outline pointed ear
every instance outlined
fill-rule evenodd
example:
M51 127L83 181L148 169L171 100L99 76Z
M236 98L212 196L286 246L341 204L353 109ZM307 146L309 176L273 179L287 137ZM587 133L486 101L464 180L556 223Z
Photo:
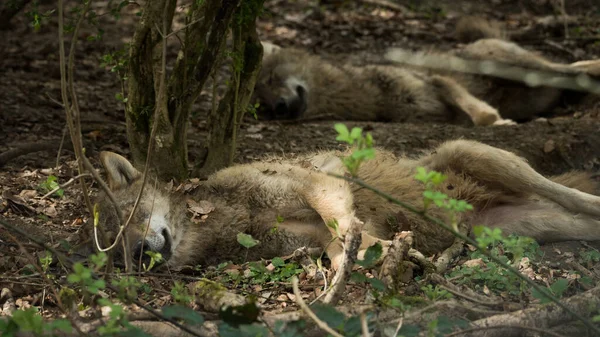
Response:
M264 41L266 42L261 41L261 42L263 49L263 59L269 55L273 54L277 52L281 49L281 47L269 42Z
M100 153L100 159L102 164L106 170L109 186L112 190L116 190L128 186L141 176L141 173L136 169L133 166L127 159L113 152L104 151Z

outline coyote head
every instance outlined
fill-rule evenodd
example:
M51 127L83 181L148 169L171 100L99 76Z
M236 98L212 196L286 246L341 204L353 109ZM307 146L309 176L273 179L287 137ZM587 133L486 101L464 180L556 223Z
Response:
M298 50L290 49L281 49L271 44L263 43L264 55L262 67L255 88L255 95L261 106L259 110L260 117L266 119L297 119L302 117L307 108L308 96L307 76L307 71L305 63L308 54Z
M182 237L182 229L175 226L173 206L168 194L161 187L156 187L150 180L146 185L135 212L132 216L123 234L128 239L132 257L136 266L140 258L148 267L151 257L143 252L149 251L160 253L165 261L169 261ZM128 160L117 154L110 152L101 152L100 158L103 165L106 170L109 186L126 221L129 217L137 198L142 182L142 174L132 166ZM114 241L121 224L114 205L107 195L101 194L98 199L99 226L103 227L109 235L110 244ZM121 245L117 245L115 249L121 252Z

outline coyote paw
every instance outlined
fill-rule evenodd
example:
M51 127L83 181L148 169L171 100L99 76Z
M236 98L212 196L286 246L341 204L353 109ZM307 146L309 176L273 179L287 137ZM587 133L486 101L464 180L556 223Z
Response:
M498 119L491 125L517 125L517 123L510 119Z

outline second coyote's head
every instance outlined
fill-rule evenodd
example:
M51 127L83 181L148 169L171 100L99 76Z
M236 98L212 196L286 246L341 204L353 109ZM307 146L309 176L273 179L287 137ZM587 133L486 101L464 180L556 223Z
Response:
M259 110L260 117L264 119L295 119L302 118L307 108L309 91L308 84L308 77L307 62L310 55L302 51L291 49L281 49L271 44L263 43L264 51L263 64L255 88L255 95L261 106Z
M177 225L180 221L172 218L180 213L172 211L175 204L169 195L162 187L157 187L151 180L145 186L136 210L123 234L127 238L130 245L131 253L136 265L140 258L148 267L150 260L150 256L142 252L149 251L160 253L165 261L169 260L182 238L184 229ZM128 160L117 154L110 152L102 152L100 156L101 161L107 173L108 183L116 202L127 222L138 196L139 191L142 184L142 174L132 166ZM114 205L106 195L101 194L98 199L98 206L99 224L109 233L108 237L112 244L115 239L121 224ZM117 245L117 250L121 253L121 245Z

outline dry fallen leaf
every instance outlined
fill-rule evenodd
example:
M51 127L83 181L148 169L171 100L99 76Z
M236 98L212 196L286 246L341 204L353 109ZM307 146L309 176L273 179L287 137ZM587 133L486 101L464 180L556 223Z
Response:
M49 205L48 207L44 208L43 213L49 217L55 217L59 214L58 213L54 205Z
M484 267L485 265L485 264L481 258L477 258L479 259L474 259L466 261L463 264L463 266L470 267L470 268L479 266L480 267Z

